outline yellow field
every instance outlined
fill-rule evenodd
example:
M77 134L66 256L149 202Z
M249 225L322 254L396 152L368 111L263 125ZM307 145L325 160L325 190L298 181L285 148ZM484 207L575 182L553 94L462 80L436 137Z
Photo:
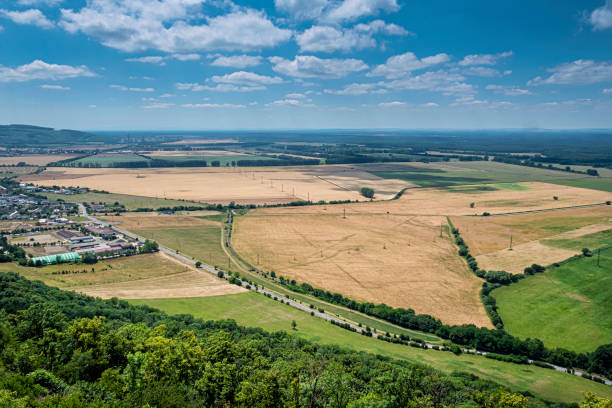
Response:
M29 165L42 166L46 165L49 163L76 157L75 155L46 155L42 154L40 155L24 155L8 157L0 157L0 165L15 165L21 162L24 162Z
M130 230L139 229L148 229L167 228L186 227L209 226L221 227L221 223L189 216L177 216L147 215L157 213L144 213L144 217L141 212L128 214L119 216L107 216L103 219L113 224L119 224L122 229Z
M263 216L258 210L249 215L237 218L233 234L233 248L252 264L266 271L274 270L276 274L364 301L387 304L396 307L412 308L418 313L430 314L449 324L473 323L479 326L490 327L490 322L478 297L482 281L470 272L446 233L440 238L441 224L447 223L444 217L380 215L350 215L346 219L339 215Z
M526 190L508 190L502 189L491 191L461 192L439 188L427 188L409 189L397 200L391 201L328 206L311 206L298 209L298 213L313 214L321 212L332 214L341 214L344 210L352 214L384 214L388 213L400 215L480 215L485 212L492 214L497 214L567 207L605 202L612 199L612 193L588 189L564 186L538 182L526 182L521 184ZM270 208L258 210L263 214L290 214L295 213L296 209L292 208ZM474 202L474 208L469 207ZM559 197L555 201L554 196Z
M347 166L332 166L232 168L186 168L130 169L104 168L99 169L55 168L36 175L27 176L22 179L41 185L55 185L88 187L118 193L152 197L182 199L214 203L229 203L229 202L261 204L285 203L298 200L365 200L358 192L361 187L374 187L378 199L390 198L403 188L410 185L403 181L382 179L364 171L357 170Z
M612 229L612 206L597 207L495 217L452 217L452 222L459 230L461 235L470 249L470 253L475 256L481 268L487 270L503 270L513 273L522 273L524 268L534 263L546 265L565 260L581 251L552 247L546 244L546 239L574 239L595 233ZM512 249L510 250L510 236L512 236Z
M117 297L125 299L149 298L198 297L238 293L246 290L220 279L205 271L181 262L162 253L155 253L100 261L93 265L75 265L69 264L53 265L40 268L21 267L11 263L0 264L0 272L16 272L31 280L40 280L49 285L72 290L94 296L105 298ZM81 272L86 269L87 273L53 274L55 272L64 270Z

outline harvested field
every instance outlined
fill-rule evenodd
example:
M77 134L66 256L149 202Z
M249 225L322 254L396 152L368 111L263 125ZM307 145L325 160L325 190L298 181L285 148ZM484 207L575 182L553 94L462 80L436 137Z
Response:
M462 237L468 245L473 256L489 253L508 248L510 235L512 234L513 244L516 245L556 235L560 233L594 224L605 223L612 225L612 206L599 206L594 207L502 216L498 217L469 217L463 216L451 217L454 226L459 229Z
M75 155L46 155L42 154L40 155L25 155L6 157L0 157L0 165L15 165L21 162L23 162L29 165L39 166L43 166L49 163L76 157Z
M244 292L244 289L217 278L211 274L181 262L162 253L154 253L101 261L93 265L71 264L52 265L41 268L33 268L21 267L12 263L0 264L0 272L16 272L29 279L40 280L51 286L65 288L90 295L104 298L117 297L127 299L135 298L192 297L197 297ZM61 271L71 271L67 274L56 274Z
M104 220L119 226L120 228L130 230L151 229L166 228L189 227L214 227L221 228L221 222L212 221L205 219L188 216L160 215L156 213L147 213L143 216L137 213L118 216L110 216L104 217Z
M82 292L88 295L104 298L117 297L123 299L173 298L200 297L234 294L246 291L236 285L232 285L211 275L210 273L195 269L187 272L154 278L144 279L120 283L73 288L76 292Z
M447 223L444 217L399 216L389 215L352 215L346 218L332 215L258 216L259 211L236 219L233 235L233 245L237 252L251 263L268 272L274 270L276 274L364 301L387 304L396 307L412 308L418 313L430 314L449 324L473 323L479 326L491 327L479 298L479 292L482 281L470 272L462 259L457 256L456 249L446 234L440 238L441 224Z
M548 265L565 260L579 253L581 249L567 249L559 247L553 247L545 244L546 240L536 240L513 246L512 250L506 249L494 252L483 254L475 257L480 267L486 270L503 270L513 273L522 273L525 267L529 266L534 263L542 265ZM612 224L594 224L550 237L549 239L556 240L569 240L599 232L608 230L612 228Z
M345 208L348 214L384 214L388 213L400 215L480 215L486 212L493 214L500 214L560 208L601 203L612 199L612 193L587 189L536 182L519 183L525 189L483 189L472 191L457 191L445 188L428 188L408 189L398 200L367 203L357 203L338 205L313 206L298 208L269 208L258 210L259 214L292 214L296 213L313 214L321 213L334 214L342 214ZM474 208L469 207L474 202ZM555 195L558 199L554 200Z
M204 168L119 169L114 168L90 169L61 168L22 178L39 185L51 185L78 186L124 194L150 197L182 199L195 201L226 204L230 202L261 204L286 203L298 200L365 200L357 191L362 187L371 187L375 189L377 199L391 198L409 183L395 180L385 180L363 171L357 170L349 166L337 165L331 166L221 168L208 167Z

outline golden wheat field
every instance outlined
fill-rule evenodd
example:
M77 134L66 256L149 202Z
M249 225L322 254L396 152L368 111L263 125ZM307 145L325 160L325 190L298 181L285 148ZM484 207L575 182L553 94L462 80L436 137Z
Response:
M301 167L201 168L122 169L114 168L89 169L73 168L54 168L36 175L27 176L21 179L43 186L54 185L87 187L117 193L151 197L181 199L213 203L228 203L232 201L244 204L268 204L285 203L298 200L310 200L314 202L321 200L365 200L358 192L361 187L373 187L377 193L376 198L383 199L392 198L399 190L411 185L403 181L382 179L369 173L344 166L332 166Z
M255 211L236 219L233 235L233 248L251 263L268 272L274 270L276 274L363 301L387 304L396 307L412 308L418 313L430 314L447 323L456 324L471 323L487 327L491 325L479 298L480 280L469 271L462 258L458 257L454 245L441 225L447 225L444 217L381 215L327 215L312 214L287 216L265 215Z
M24 155L5 157L0 157L0 165L15 165L21 162L23 162L29 165L42 166L46 165L49 163L76 157L75 155L53 155L39 154L37 155Z
M388 213L402 215L481 215L485 212L492 214L499 214L560 208L601 203L612 199L612 193L602 191L537 182L520 183L524 190L512 190L500 189L492 191L456 191L443 188L408 188L399 199L391 201L383 201L368 203L353 203L344 205L314 206L300 208L298 212L308 214L315 214L320 212L340 214L345 211L352 214L384 214ZM293 213L297 210L293 208L270 208L259 210L266 214L288 214Z

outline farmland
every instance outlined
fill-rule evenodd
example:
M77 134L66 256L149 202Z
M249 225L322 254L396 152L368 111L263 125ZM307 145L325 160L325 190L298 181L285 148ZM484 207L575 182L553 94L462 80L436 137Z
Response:
M601 251L600 266L597 266L597 256L572 260L557 267L551 267L544 273L529 277L517 283L493 291L506 329L511 333L523 338L536 337L544 341L545 345L552 347L557 346L579 351L590 351L600 345L612 342L612 313L610 301L612 294L612 280L610 274L612 267L612 248Z
M524 268L534 263L546 265L561 261L579 253L583 247L597 248L605 244L605 238L612 227L612 207L606 205L597 207L563 210L540 213L510 215L501 217L452 217L453 224L459 229L471 252L478 262L481 268L489 270L503 270L514 273L522 273ZM512 237L512 248L510 248L510 237Z
M427 217L372 215L352 215L346 218L338 215L259 216L255 214L237 218L233 234L233 247L253 265L263 270L332 291L342 288L342 293L352 298L399 307L412 308L418 313L430 314L452 324L473 323L483 327L491 325L477 296L481 283L467 268L461 259L456 256L456 249L445 232L440 238L441 226L446 220L442 217Z
M147 208L156 209L162 207L187 206L199 204L187 201L150 197L139 196L127 194L102 193L90 192L82 193L69 195L63 194L45 193L44 195L51 200L62 200L66 202L83 203L104 203L110 205L117 203L124 205L127 210L134 210L140 208Z
M199 217L185 216L162 216L138 214L133 216L105 217L105 220L117 225L122 228L144 237L161 243L165 246L182 254L202 261L210 265L227 265L228 259L221 246L221 223L217 221L212 221L203 216Z
M122 194L226 204L232 201L245 204L284 203L299 200L361 200L365 198L358 193L361 187L375 187L377 199L391 198L403 188L410 185L402 181L384 180L363 171L356 170L348 166L312 166L308 167L250 167L246 169L229 167L141 169L106 169L56 168L22 179L36 184L50 186L55 185L87 187Z
M506 385L515 390L524 390L551 401L576 402L582 398L582 393L589 390L603 396L612 396L612 390L607 386L566 374L531 366L523 366L486 359L479 356L467 355L456 356L450 353L423 350L384 342L352 333L262 296L252 293L202 298L176 299L146 299L129 301L135 304L146 304L158 308L171 314L187 313L205 319L215 319L226 318L236 320L239 324L273 331L283 330L322 344L333 344L359 351L365 351L388 357L427 364L446 372L465 371ZM291 330L291 323L294 319L297 324L297 331Z
M41 268L21 267L14 264L0 264L0 272L16 272L31 280L40 280L49 285L84 293L93 296L105 298L118 297L127 299L131 298L209 296L243 292L244 290L219 279L204 271L198 270L160 253L105 260L93 265L73 264L50 265Z
M57 161L69 159L76 156L72 155L50 155L41 154L37 155L30 155L8 156L0 157L0 166L11 165L16 165L20 163L24 163L28 165L35 166L43 166L49 163Z

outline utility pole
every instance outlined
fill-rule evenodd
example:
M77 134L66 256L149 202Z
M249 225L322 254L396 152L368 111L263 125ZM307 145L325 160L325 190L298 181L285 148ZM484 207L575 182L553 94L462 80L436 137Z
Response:
M442 238L442 234L443 226L441 222L440 229L440 238Z
M346 219L346 208L342 209L344 210L343 218Z
M512 250L512 234L510 234L510 246L509 250Z
M598 249L598 255L597 262L597 266L600 267L600 250L602 249Z
M310 202L310 195L308 191L308 200L306 201Z

